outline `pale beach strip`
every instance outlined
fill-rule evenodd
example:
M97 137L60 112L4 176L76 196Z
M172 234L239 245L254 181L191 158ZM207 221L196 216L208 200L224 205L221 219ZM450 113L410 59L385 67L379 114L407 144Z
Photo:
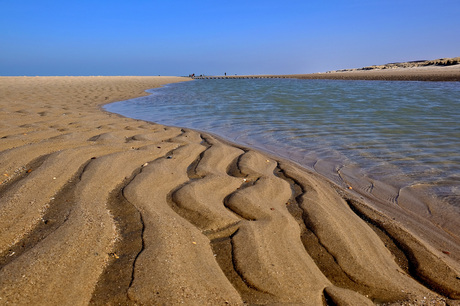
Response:
M371 305L375 303L456 303L460 298L460 233L439 228L421 216L410 214L410 207L388 207L380 203L372 203L353 190L343 189L289 161L226 142L210 134L132 119L101 111L101 105L148 94L144 91L166 84L191 80L177 77L0 77L0 304L66 305L109 304L133 305L137 304L194 305L289 304L321 305L327 302L342 305Z
M460 81L460 64L449 66L433 66L435 65L420 67L398 68L381 69L359 70L333 71L324 73L320 73L299 75L291 75L291 77L309 79L322 79L367 80L405 81Z
M431 81L452 82L456 82L460 81L460 64L454 64L456 65L444 66L437 66L435 65L410 67L406 68L399 67L389 68L376 68L368 69L364 68L356 69L347 69L334 71L304 74L272 75L233 75L196 77L199 78L216 78L223 79L256 78L286 78L309 79L321 79L344 80L367 80L390 81ZM375 67L384 67L383 65Z

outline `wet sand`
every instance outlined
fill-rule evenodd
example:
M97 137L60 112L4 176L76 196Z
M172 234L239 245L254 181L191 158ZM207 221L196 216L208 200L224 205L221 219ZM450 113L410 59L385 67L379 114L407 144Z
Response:
M460 242L455 221L445 228L428 221L424 216L412 213L411 207L391 206L366 199L357 191L344 189L288 161L228 143L208 134L126 118L102 111L101 105L147 94L143 90L169 83L189 80L185 78L165 77L0 77L0 304L72 305L99 304L178 304L239 305L243 304L370 305L374 303L458 304L460 297ZM437 205L429 207L429 214L436 211Z

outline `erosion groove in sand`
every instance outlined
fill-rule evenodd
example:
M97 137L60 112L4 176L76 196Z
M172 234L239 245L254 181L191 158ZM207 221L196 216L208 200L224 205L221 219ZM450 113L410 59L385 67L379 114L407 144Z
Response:
M248 148L241 148L204 133L138 121L102 112L98 108L100 104L144 94L143 90L167 83L185 80L179 78L132 77L58 77L54 78L0 78L1 101L0 162L0 293L1 303L49 305L66 304L202 304L270 304L277 303L314 305L329 304L348 305L429 301L441 303L460 299L460 270L456 261L419 239L400 224L345 192L336 190L331 183L291 163Z
M386 245L395 256L400 267L413 276L419 282L430 288L454 299L458 299L458 288L456 288L458 278L455 271L450 267L445 262L441 261L422 244L412 236L402 230L393 224L387 222L384 218L353 200L347 199L350 208L361 218L371 226L379 234L380 232L382 240L387 241ZM442 277L436 274L428 275L434 270L446 272Z

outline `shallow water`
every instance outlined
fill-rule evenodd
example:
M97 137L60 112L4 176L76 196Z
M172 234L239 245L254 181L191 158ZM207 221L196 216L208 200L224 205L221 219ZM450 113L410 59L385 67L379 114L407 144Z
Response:
M424 185L430 192L454 205L460 206L460 82L408 82L266 79L243 79L221 80L199 80L168 85L162 88L150 90L152 95L107 105L106 110L130 117L169 125L192 128L217 134L234 142L259 148L293 160L322 174L335 181L341 181L340 170L347 169L347 176L364 177L391 185L398 189L410 186Z

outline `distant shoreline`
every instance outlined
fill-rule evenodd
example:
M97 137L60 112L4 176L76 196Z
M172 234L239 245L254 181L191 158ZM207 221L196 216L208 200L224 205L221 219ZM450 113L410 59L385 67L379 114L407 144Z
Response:
M287 77L303 79L333 79L356 80L376 80L399 81L460 81L460 64L449 66L434 66L436 65L422 67L404 68L377 69L367 70L357 70L333 71L324 73L304 74L285 76Z
M370 70L357 70L335 71L319 73L282 75L246 75L224 76L213 76L197 77L194 79L242 79L265 78L285 78L308 79L321 79L344 80L370 80L393 81L432 81L455 82L460 81L460 64L444 67L436 66L432 66L409 68L376 69Z
M404 68L417 68L430 66L431 67L436 66L440 67L444 67L456 65L460 64L460 56L455 58L444 58L433 60L423 60L404 62L400 62L390 63L382 65L374 65L361 68L345 69L334 71L328 71L331 72L335 72L358 71L362 71L391 69Z
M303 74L271 75L262 75L204 76L194 77L198 78L227 79L262 78L286 78L309 79L324 79L347 80L373 80L396 81L460 81L460 57L451 58L423 61L416 61L400 63L393 63L382 65L377 65L360 68L346 69L317 73Z
M337 79L360 80L377 80L400 81L460 81L460 56L453 58L444 58L432 60L422 60L405 62L391 63L380 65L374 65L361 68L345 69L338 70L321 73L293 75L292 77L303 79Z

